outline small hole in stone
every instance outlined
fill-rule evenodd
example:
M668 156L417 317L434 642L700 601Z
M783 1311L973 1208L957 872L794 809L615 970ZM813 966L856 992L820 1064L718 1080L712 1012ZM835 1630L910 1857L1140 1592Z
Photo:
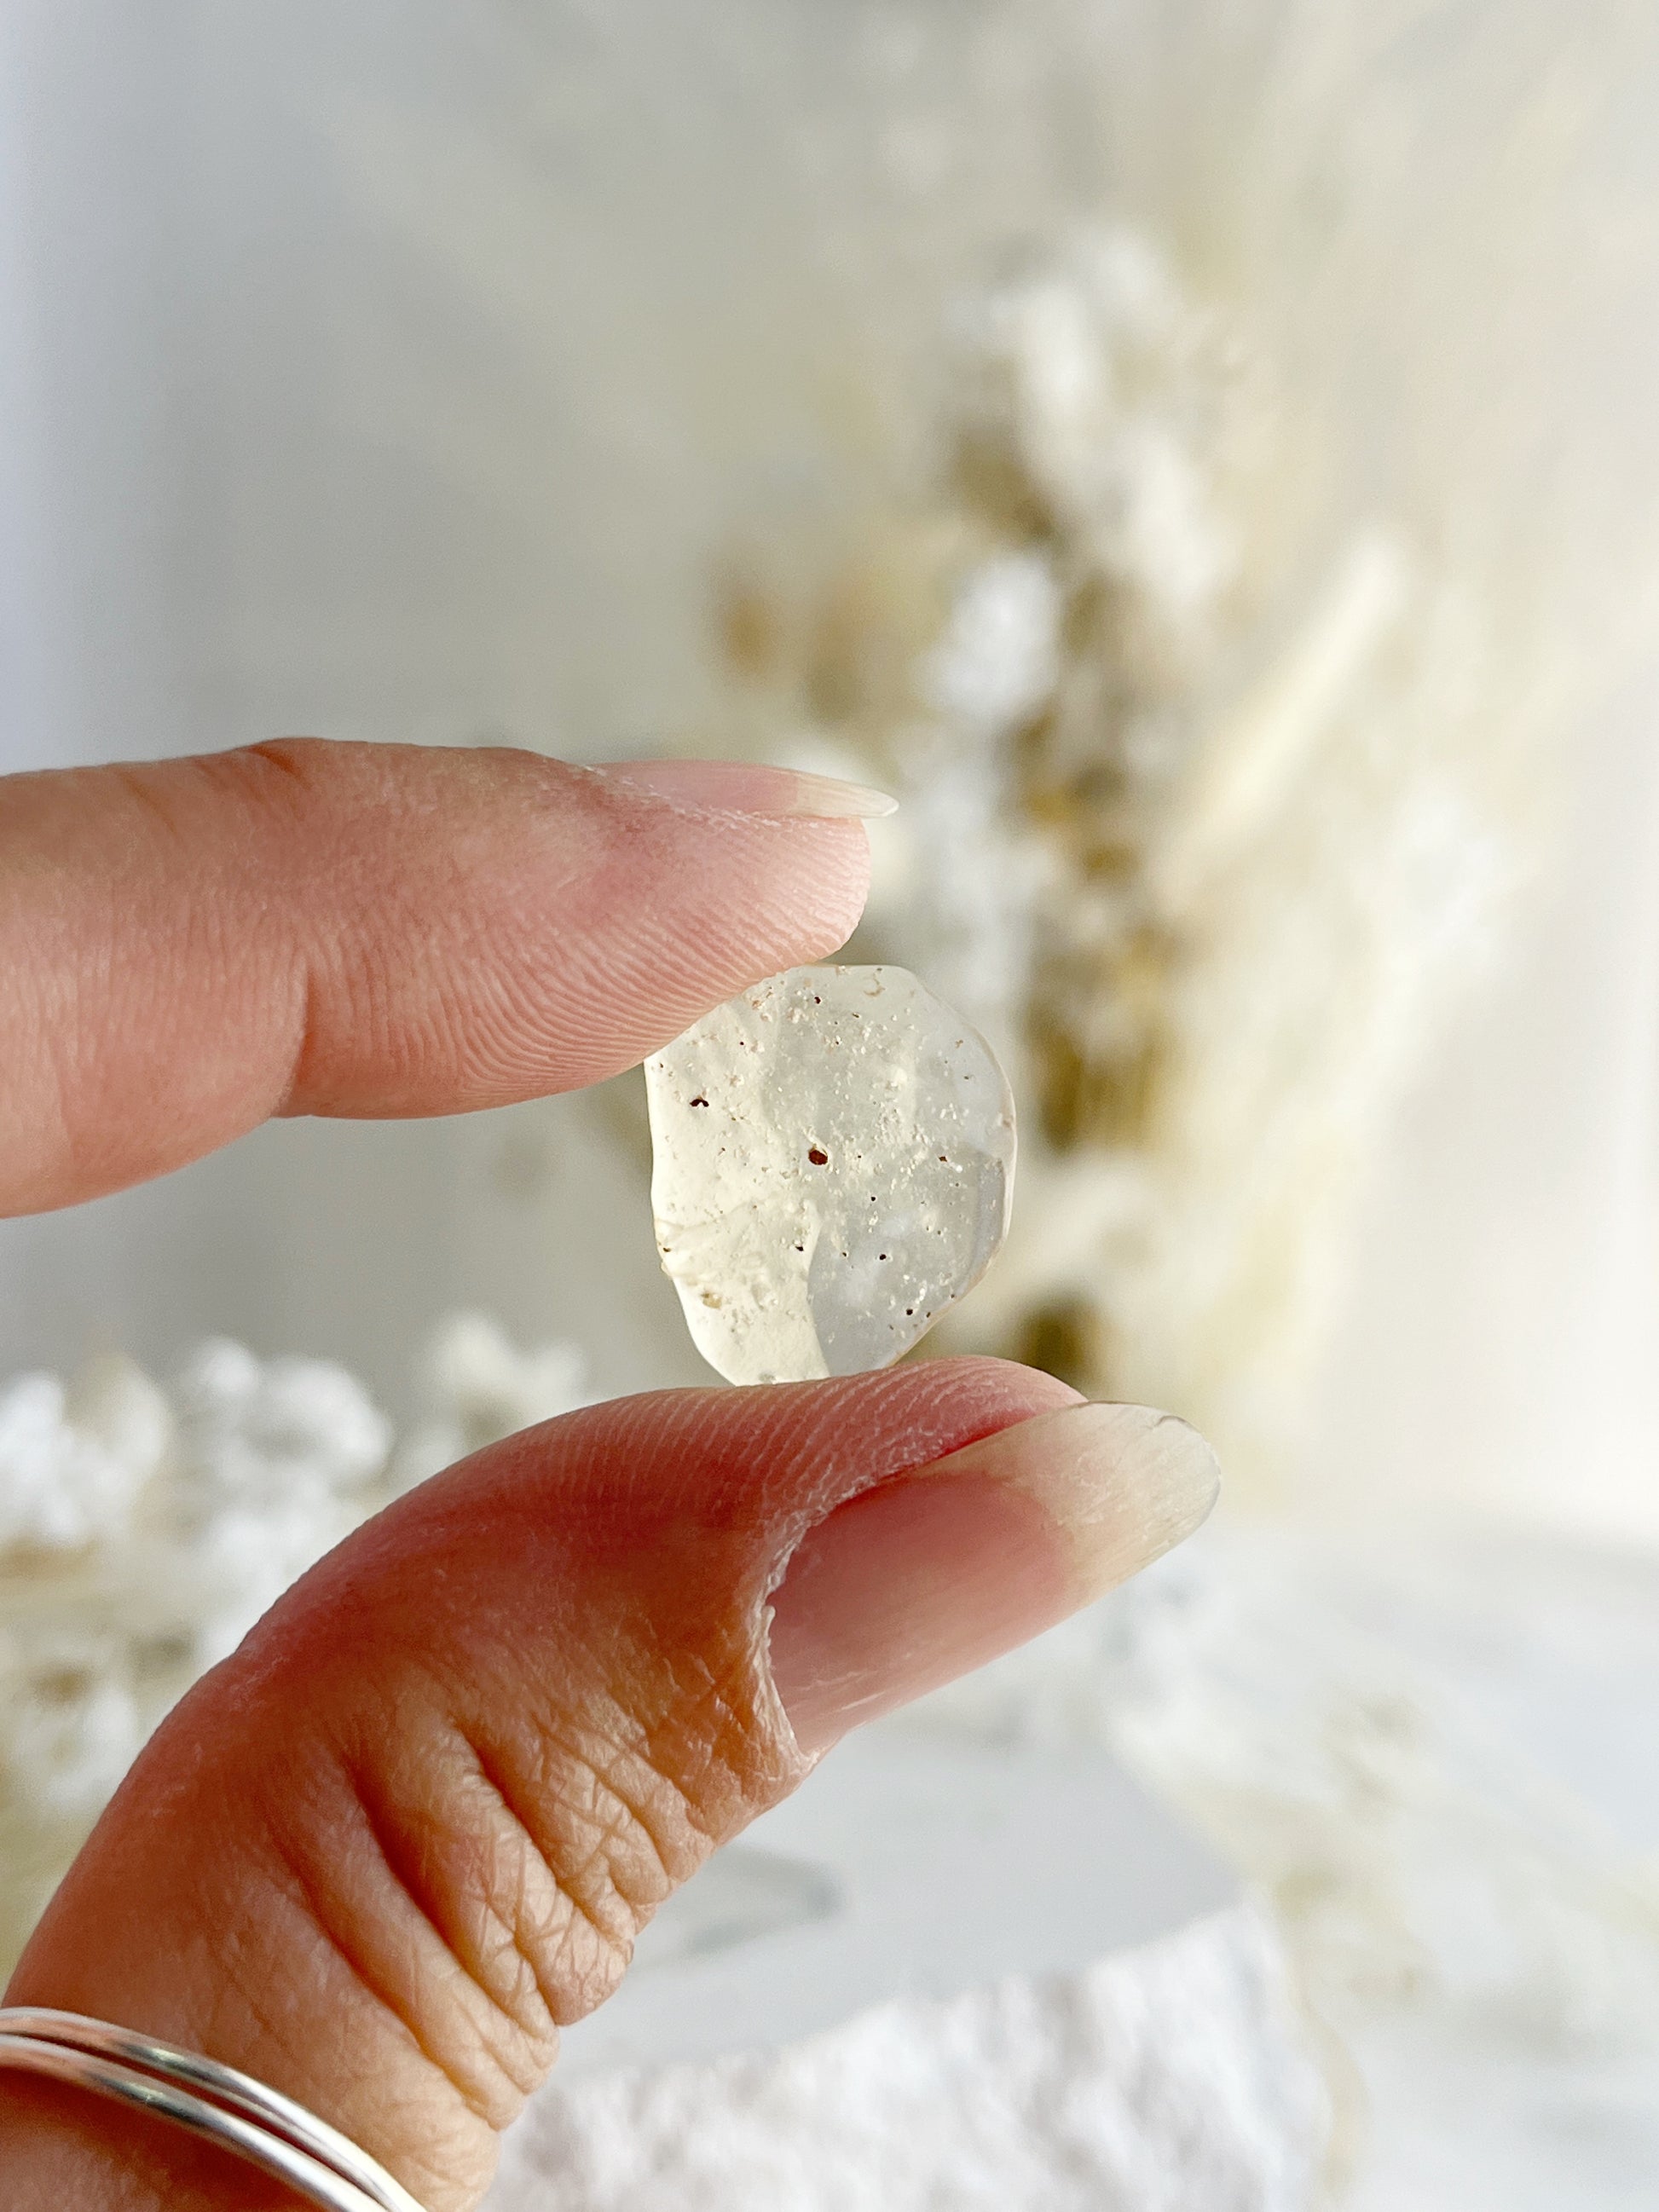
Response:
M816 1146L809 1147L807 1158L813 1165L823 1166L828 1164L829 1156L822 1147Z
M690 1103L693 1108L707 1108L708 1104L708 1098L700 1096L692 1098Z

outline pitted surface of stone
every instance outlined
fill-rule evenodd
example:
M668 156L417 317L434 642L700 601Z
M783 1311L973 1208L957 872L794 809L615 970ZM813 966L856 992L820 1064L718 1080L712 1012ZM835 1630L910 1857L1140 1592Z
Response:
M1015 1155L1014 1109L1005 1075L986 1041L906 970L888 966L798 968L750 988L710 1013L646 1066L654 1155L653 1206L663 1266L677 1287L696 1348L720 1374L736 1383L804 1380L884 1367L899 1358L981 1275L1006 1235Z

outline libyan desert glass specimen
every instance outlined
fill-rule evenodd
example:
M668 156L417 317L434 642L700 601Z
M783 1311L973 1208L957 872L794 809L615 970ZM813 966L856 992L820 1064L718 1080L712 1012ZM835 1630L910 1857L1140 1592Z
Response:
M803 1380L884 1367L898 1359L981 1276L1006 1236L1015 1156L1014 1106L1004 1073L986 1041L902 968L837 966L795 969L750 989L714 1011L646 1066L654 1158L653 1205L663 1267L676 1285L695 1345L713 1367L734 1383Z

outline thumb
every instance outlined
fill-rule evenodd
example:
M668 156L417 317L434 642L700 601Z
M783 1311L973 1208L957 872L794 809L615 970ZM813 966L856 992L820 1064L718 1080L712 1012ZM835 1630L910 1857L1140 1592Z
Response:
M554 2060L558 2031L610 1992L653 1910L721 1843L793 1788L838 1734L1024 1639L1156 1557L1202 1520L1215 1496L1214 1461L1183 1424L1135 1408L1085 1406L1049 1378L988 1361L941 1361L837 1382L763 1390L673 1392L586 1409L482 1453L388 1511L324 1561L180 1706L146 1750L54 1899L17 1972L8 2001L88 2012L208 2053L298 2098L379 2156L433 2212L473 2207L493 2171L495 2136ZM0 2073L0 2200L21 2211L291 2204L284 2191L150 2119Z

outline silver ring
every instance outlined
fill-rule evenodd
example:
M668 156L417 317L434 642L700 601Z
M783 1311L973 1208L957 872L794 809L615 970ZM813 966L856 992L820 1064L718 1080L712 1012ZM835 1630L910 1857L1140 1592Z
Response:
M220 2145L287 2183L326 2212L423 2212L416 2200L366 2152L296 2102L228 2066L118 2027L70 2013L33 2008L0 2008L0 2063L86 2089L163 2118Z

